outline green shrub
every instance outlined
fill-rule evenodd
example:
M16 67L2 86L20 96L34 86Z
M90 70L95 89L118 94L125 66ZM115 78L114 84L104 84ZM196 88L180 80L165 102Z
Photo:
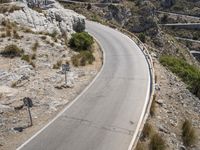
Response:
M192 93L199 97L200 97L200 73L199 69L194 66L189 64L184 60L171 56L163 56L159 58L162 65L167 67L168 68L174 73L182 79L182 81L189 85L188 86L188 87Z
M29 62L31 61L30 56L28 55L22 55L21 57L21 61L22 60Z
M21 55L22 51L22 50L15 45L13 44L6 46L3 51L0 52L1 55L5 57L16 57Z
M79 53L80 54L75 55L71 58L72 62L73 65L77 67L78 66L85 66L87 64L92 64L95 59L91 51L83 51Z
M151 138L150 143L149 147L150 145L150 150L165 150L166 149L165 142L159 134L154 134Z
M76 51L89 50L89 49L93 43L94 41L93 42L93 37L89 35L89 34L85 32L80 32L82 33L78 33L72 34L72 37L69 42L70 46L76 50Z
M182 126L182 137L183 141L186 146L190 146L194 144L195 144L195 143L197 139L197 137L196 137L194 128L192 126L191 121L187 120L185 120Z
M140 33L138 37L140 40L141 41L144 43L145 43L146 39L145 33Z

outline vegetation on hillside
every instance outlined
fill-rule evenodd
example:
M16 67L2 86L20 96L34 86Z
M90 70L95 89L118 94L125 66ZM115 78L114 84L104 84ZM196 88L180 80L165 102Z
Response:
M74 50L79 51L89 50L89 49L93 43L94 41L93 42L93 37L91 36L86 32L82 32L78 33L72 34L72 37L69 42L70 45Z
M182 126L182 137L183 141L186 146L190 146L194 144L195 144L195 143L197 139L194 128L193 127L191 121L187 120L185 120Z
M76 55L75 55L71 58L72 60L73 65L76 66L85 66L87 64L92 64L92 63L95 59L92 53L91 48L91 47L94 42L93 37L91 36L86 32L79 32L81 33L76 33L72 35L72 37L69 42L70 46L76 51L80 53Z
M182 79L182 81L186 83L191 92L197 96L200 97L200 70L196 67L187 63L186 61L179 58L177 58L173 56L169 56L165 55L166 56L161 56L160 59L161 64L165 66Z
M13 44L9 45L5 46L5 47L0 53L2 56L7 57L14 57L21 56L22 52L22 51L17 45Z

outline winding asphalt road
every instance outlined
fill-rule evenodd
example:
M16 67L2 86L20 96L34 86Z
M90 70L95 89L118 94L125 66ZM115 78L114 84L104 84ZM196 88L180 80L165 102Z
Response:
M150 75L147 62L143 54L135 43L126 36L115 30L97 23L87 21L86 24L88 32L96 38L104 50L105 60L103 67L97 78L85 92L75 100L66 108L64 112L55 119L51 123L17 149L26 150L126 150L128 149L142 113L145 109L144 107L148 100L150 84Z

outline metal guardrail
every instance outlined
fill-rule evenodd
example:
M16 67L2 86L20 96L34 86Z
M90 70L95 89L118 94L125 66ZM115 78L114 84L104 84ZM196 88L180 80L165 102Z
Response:
M155 83L154 65L153 59L152 58L144 43L140 41L140 40L137 36L130 32L122 28L120 28L113 24L107 22L106 24L113 28L117 29L122 32L126 34L129 37L136 43L143 53L144 54L148 64L150 72L150 81L151 85L150 89L149 98L148 105L147 103L146 109L141 122L140 121L136 130L136 132L137 136L132 138L132 145L133 146L129 147L129 150L136 148L137 144L143 129L145 123L149 115L151 106L153 100L155 89L154 87Z

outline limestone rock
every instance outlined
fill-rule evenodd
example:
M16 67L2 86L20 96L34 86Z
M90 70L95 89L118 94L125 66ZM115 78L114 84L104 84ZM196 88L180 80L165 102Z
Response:
M57 2L53 0L50 2L46 5L45 4L45 9L42 9L42 13L40 13L28 7L26 3L18 3L16 2L15 4L23 8L20 10L15 11L12 13L8 14L8 16L3 16L5 17L20 24L21 25L31 28L33 31L38 32L45 32L50 34L54 34L54 33L58 34L62 34L70 36L71 33L74 33L74 31L83 31L85 28L85 17L74 12L75 11L65 9ZM0 18L2 17L1 15Z

